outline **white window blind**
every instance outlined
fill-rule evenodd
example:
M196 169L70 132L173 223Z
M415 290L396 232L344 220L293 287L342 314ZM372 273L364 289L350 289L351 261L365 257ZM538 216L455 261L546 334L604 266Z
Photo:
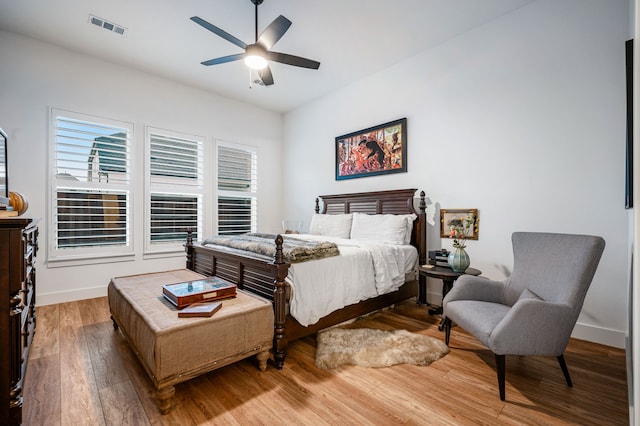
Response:
M58 249L65 248L103 246L118 246L127 244L127 205L128 199L127 194L122 192L93 190L88 191L72 188L65 188L59 187L56 194L57 209L56 213L57 221L57 235L56 244Z
M195 188L201 186L202 180L200 175L201 171L202 153L202 142L197 140L189 140L166 136L150 133L150 172L152 184L170 184Z
M234 145L227 145L219 142L217 146L217 157L218 219L218 235L225 235L241 234L249 232L255 232L257 227L257 153L255 149Z
M202 227L203 173L203 138L155 129L147 128L148 172L148 204L147 249L152 251L159 246L181 249L181 245L186 239L187 229L191 228L196 239Z
M131 161L130 150L132 124L53 109L51 113L52 139L50 143L53 163L51 205L52 216L51 231L51 258L84 255L130 252L130 169Z

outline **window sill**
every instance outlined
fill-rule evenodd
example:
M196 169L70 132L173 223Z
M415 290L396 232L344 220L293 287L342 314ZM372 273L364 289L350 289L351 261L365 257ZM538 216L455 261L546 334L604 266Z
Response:
M186 255L183 247L179 248L171 249L164 250L144 252L143 256L143 260L148 260L164 258L174 258L183 257Z
M74 258L63 258L47 259L46 265L49 268L68 267L110 263L135 261L135 254L131 253L129 254L107 255L102 255L94 257L88 257L86 256Z

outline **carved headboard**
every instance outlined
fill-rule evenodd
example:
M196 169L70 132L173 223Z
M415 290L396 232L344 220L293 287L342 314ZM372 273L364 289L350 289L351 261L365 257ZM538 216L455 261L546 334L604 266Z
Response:
M426 233L426 208L425 193L421 190L418 211L414 208L414 195L418 189L403 189L399 190L380 191L331 195L323 195L316 198L315 213L328 214L360 213L371 214L416 214L417 218L414 222L411 244L418 248L420 264L425 264L427 256ZM319 199L323 201L322 212L320 208Z

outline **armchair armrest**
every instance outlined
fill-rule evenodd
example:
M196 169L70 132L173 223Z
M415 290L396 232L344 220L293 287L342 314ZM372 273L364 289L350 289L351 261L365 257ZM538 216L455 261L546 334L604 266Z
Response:
M443 301L443 307L446 311L446 304L451 301L462 300L470 300L503 303L503 294L504 284L503 282L491 280L486 278L469 275L463 275L456 280L451 290L448 292Z
M569 305L551 302L538 299L521 299L515 303L507 314L494 329L489 338L489 347L496 354L558 356L564 352L578 316Z

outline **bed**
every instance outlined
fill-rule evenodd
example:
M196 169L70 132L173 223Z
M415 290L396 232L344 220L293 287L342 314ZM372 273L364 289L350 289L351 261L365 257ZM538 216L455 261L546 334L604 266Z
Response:
M275 239L275 253L272 257L221 247L194 243L190 231L185 246L187 268L207 276L218 276L238 284L238 288L258 295L271 301L274 309L274 326L273 349L274 365L279 369L283 368L288 342L313 334L323 329L372 312L416 296L420 299L424 296L417 293L424 288L423 278L418 274L406 281L393 291L363 300L338 309L324 316L312 324L303 325L290 314L290 293L287 289L287 278L291 264L285 261L283 253L283 237L279 234ZM315 211L316 215L333 215L356 214L379 215L415 215L415 219L409 225L410 237L407 233L408 242L417 250L417 264L425 264L427 255L426 234L426 205L424 191L420 192L417 211L414 206L414 199L417 188L396 190L318 196L316 200ZM322 210L319 206L322 199Z

